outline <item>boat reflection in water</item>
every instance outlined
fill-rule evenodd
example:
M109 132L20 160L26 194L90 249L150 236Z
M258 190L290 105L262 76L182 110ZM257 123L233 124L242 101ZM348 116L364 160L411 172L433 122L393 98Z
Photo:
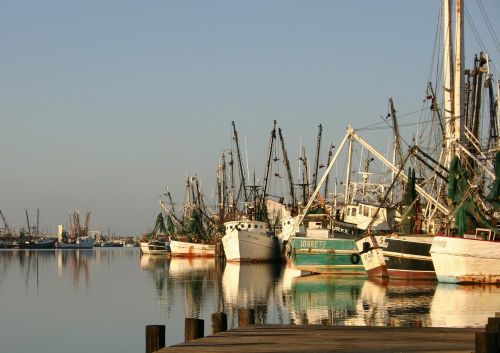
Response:
M80 279L82 274L87 287L90 282L89 264L94 260L94 255L92 250L78 249L69 251L61 250L57 250L55 253L57 260L58 275L62 276L66 273L68 273L71 279L73 287L78 287L80 283Z
M282 296L280 279L282 271L282 265L268 262L253 263L241 262L227 262L224 269L222 277L222 291L223 299L222 303L224 310L228 315L228 326L233 328L238 326L237 319L237 313L239 308L251 308L255 309L255 319L257 324L283 323L288 322L288 318Z
M490 286L463 286L440 284L434 281L419 281L375 279L329 275L307 275L297 270L270 263L229 263L222 265L212 259L160 259L142 256L141 267L154 274L157 288L162 288L161 305L183 307L185 317L209 317L212 312L223 311L228 315L228 327L237 327L237 311L241 308L253 308L256 312L256 324L290 324L354 325L369 326L483 327L488 317L500 308L500 287Z
M331 275L309 275L293 278L290 294L292 306L292 323L299 324L322 324L327 325L354 324L350 322L356 318L356 304L360 298L361 290L365 280L360 278L348 278Z
M494 313L500 311L500 286L490 285L459 285L455 284L439 283L436 288L431 304L430 313L432 320L432 326L441 327L482 327Z
M430 317L430 306L432 298L434 294L437 283L436 281L389 280L386 287L386 292L385 299L387 303L386 324L392 326L419 326L428 327L432 326L432 321Z

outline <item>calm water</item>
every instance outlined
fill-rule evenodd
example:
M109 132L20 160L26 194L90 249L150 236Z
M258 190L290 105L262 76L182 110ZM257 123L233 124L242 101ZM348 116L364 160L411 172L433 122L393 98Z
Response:
M144 331L147 324L165 324L167 328L167 346L183 341L184 317L197 317L205 320L205 333L210 334L210 314L219 310L227 312L229 327L237 327L237 308L250 306L256 310L258 323L350 325L410 325L464 327L480 327L486 325L487 317L500 310L500 286L461 286L430 283L417 283L399 282L379 283L364 279L323 276L298 276L297 271L270 264L234 264L218 265L212 260L168 259L156 256L141 256L138 248L112 248L90 250L0 251L0 353L7 353L35 351L42 352L124 352L139 353L144 351Z

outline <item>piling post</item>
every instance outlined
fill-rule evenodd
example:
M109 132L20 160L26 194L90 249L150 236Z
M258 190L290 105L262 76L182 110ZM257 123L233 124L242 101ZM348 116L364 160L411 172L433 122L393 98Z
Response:
M255 310L250 308L246 309L239 309L238 312L239 327L256 324L255 323Z
M485 328L485 332L477 332L475 339L475 353L491 353L500 351L500 313L495 313L495 317L488 318L488 322Z
M185 321L185 342L190 341L196 339L205 337L204 336L204 320L200 319L190 318L186 318Z
M227 331L227 315L222 312L212 313L212 330L213 334L215 334L219 332L222 332Z
M151 353L165 347L165 325L147 325L145 330L146 334L146 346L145 353Z

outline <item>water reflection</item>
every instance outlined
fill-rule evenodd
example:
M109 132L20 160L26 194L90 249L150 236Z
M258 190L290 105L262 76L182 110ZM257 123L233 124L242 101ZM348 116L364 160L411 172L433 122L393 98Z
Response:
M51 294L48 286L58 285L61 280L76 292L93 287L95 292L108 293L116 287L133 290L141 296L141 302L149 301L150 305L165 319L168 325L178 325L186 317L202 318L209 322L210 314L217 311L227 312L229 327L237 326L237 309L250 307L256 309L256 323L284 324L365 325L423 326L446 327L484 327L489 316L500 310L500 286L465 286L417 281L376 281L359 278L336 277L329 275L304 275L299 271L279 265L267 263L224 264L210 259L187 259L148 255L140 256L138 252L124 249L96 250L17 250L0 251L0 290L6 294L19 278L26 292L35 290ZM129 268L135 268L143 280L138 281ZM71 295L60 289L57 295ZM44 281L49 284L42 286Z
M92 250L87 250L80 249L76 250L56 250L58 274L62 276L68 273L72 284L75 288L79 286L81 277L82 276L86 286L88 286L90 282L89 263L92 259L94 254Z
M494 313L500 311L500 286L484 285L477 285L471 286L439 283L432 298L430 308L430 313L432 320L432 326L441 327L482 327L487 322L488 317L492 317Z
M342 278L329 275L307 275L293 278L292 285L290 293L292 306L292 323L301 324L324 324L328 325L349 324L350 320L356 317L356 304L360 297L362 287L365 280L354 278Z
M234 321L230 321L231 327L236 325L235 319L237 315L237 309L242 308L254 308L256 312L256 323L266 323L270 312L275 308L281 308L280 304L275 302L275 298L276 290L275 285L281 273L281 266L273 263L226 263L222 277L222 287L226 311Z

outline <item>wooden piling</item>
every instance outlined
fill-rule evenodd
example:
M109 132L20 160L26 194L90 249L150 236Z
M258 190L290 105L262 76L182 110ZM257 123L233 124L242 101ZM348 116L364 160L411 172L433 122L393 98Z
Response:
M238 312L239 327L243 327L249 325L254 325L255 323L255 310L250 308L246 309L239 309Z
M145 353L151 353L165 347L165 325L147 325L145 330L146 334L146 346Z
M491 353L500 351L500 313L495 313L495 317L488 318L488 322L485 328L485 332L477 332L475 339L475 353Z
M205 337L204 336L204 320L201 319L187 318L185 320L185 342L190 341L196 339Z
M212 330L213 334L215 334L219 332L223 332L227 331L227 315L222 312L212 313Z

